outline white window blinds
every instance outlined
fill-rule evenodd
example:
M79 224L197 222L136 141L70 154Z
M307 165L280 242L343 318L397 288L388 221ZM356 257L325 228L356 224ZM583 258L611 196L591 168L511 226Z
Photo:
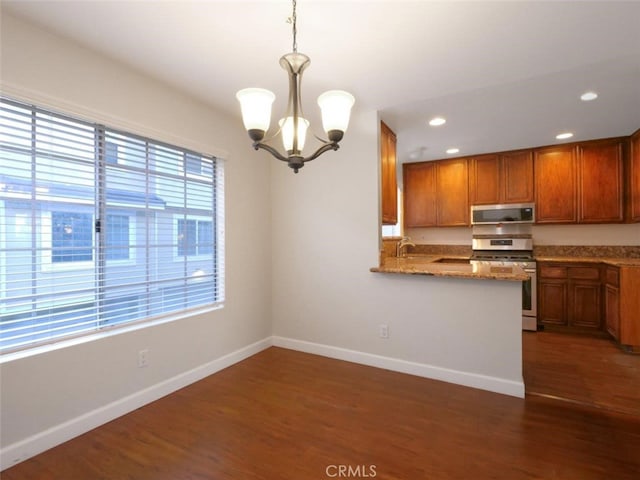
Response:
M0 352L8 352L69 337L143 321L149 321L192 309L198 310L222 302L224 297L223 224L224 219L222 162L215 158L2 98L0 106Z

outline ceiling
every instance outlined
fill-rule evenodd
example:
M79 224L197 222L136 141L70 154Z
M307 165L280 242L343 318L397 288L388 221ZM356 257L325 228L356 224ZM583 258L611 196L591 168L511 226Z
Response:
M412 161L445 158L448 147L460 148L458 156L556 143L555 134L568 130L575 134L569 141L627 135L640 128L640 2L525 1L473 2L297 0L298 50L313 60L303 79L303 105L312 122L317 121L315 99L324 90L337 88L349 91L356 97L355 109L375 109L397 134L399 161ZM292 14L290 1L94 1L2 1L2 10L49 29L163 81L239 118L235 91L248 86L266 87L277 94L274 113L285 111L287 79L277 60L292 49L291 25L285 21ZM438 114L447 118L446 125L431 128L426 122ZM600 94L593 102L581 102L579 96L589 89Z

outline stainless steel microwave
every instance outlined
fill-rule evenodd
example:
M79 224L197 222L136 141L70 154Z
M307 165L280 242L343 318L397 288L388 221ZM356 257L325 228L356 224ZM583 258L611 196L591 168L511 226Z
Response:
M531 202L526 204L512 204L490 205L479 205L471 206L471 222L473 225L484 224L522 223L533 223L535 219L535 205Z

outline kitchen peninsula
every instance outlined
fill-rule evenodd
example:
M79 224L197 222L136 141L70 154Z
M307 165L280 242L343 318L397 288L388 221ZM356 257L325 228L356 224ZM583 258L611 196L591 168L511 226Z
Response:
M505 280L522 282L529 278L522 268L518 266L494 266L483 264L474 264L469 262L464 258L436 256L411 256L407 257L387 257L382 259L380 266L371 268L371 272L419 275L427 275L445 277L454 277L489 280Z
M392 254L392 242L385 239L389 255L382 254L379 266L371 268L371 282L384 286L385 300L382 311L389 329L389 338L381 341L381 347L393 350L396 342L402 341L411 346L404 354L405 361L388 365L377 358L370 363L412 374L524 398L524 383L522 373L522 281L528 277L520 267L494 269L469 262L470 253L451 250L442 254L421 254L414 251L402 258Z

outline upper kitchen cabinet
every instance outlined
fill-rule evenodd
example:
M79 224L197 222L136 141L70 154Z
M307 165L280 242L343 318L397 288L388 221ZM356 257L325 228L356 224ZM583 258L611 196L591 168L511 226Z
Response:
M533 155L531 150L525 150L478 156L472 158L469 164L469 189L470 201L472 205L484 204L529 203L534 201L534 180Z
M468 172L468 159L464 158L445 160L437 162L436 178L437 188L437 218L439 226L465 226L469 225L469 218L470 214L468 188L469 177Z
M467 158L404 164L403 169L404 197L404 227L465 226L469 225L469 207L468 184L469 178Z
M570 145L566 145L535 149L534 154L536 214L536 223L575 223L577 219L577 176L576 171L575 148Z
M627 176L628 181L627 188L627 220L634 222L640 222L640 129L631 136L630 141L628 161Z
M403 189L404 221L405 227L432 227L437 225L436 202L436 162L422 162L418 163L407 163L403 164Z
M381 122L380 142L381 154L381 183L382 225L395 225L397 222L397 189L396 166L396 146L397 142L395 133L383 122Z
M577 148L578 198L578 223L609 223L622 222L624 217L623 206L623 151L625 139L618 138L578 143Z
M501 203L501 190L502 177L500 156L497 154L489 154L475 157L469 161L469 192L470 202L472 205L485 204L497 204Z
M535 149L534 154L537 223L614 223L623 221L623 155L625 142L624 138L607 139L591 141L568 145Z

